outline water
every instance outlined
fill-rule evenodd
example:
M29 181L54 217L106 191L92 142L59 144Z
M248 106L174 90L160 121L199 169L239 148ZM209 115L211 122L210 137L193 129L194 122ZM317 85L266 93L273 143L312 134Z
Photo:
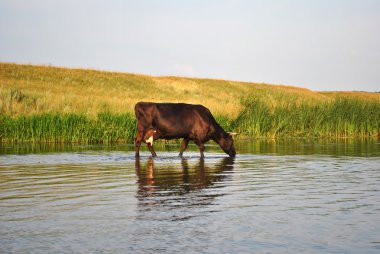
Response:
M105 146L3 145L0 150L0 253L227 253L380 253L380 141L313 142L307 141L278 142L255 141L236 144L238 155L235 159L230 159L215 146L207 146L205 160L200 159L196 147L192 146L182 159L177 157L177 145L162 146L158 151L158 157L153 159L143 150L141 159L135 160L132 145L118 146Z

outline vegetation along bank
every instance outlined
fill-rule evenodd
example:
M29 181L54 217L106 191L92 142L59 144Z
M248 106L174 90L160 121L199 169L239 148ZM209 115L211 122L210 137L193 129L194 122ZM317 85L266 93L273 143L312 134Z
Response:
M325 138L359 137L378 137L380 129L380 94L363 92L317 92L297 87L208 79L177 77L161 77L81 69L73 69L41 66L0 63L0 138L2 142L68 142L91 143L132 142L136 131L136 125L133 109L136 102L141 101L170 102L182 102L196 104L202 104L210 109L224 129L239 133L239 137L266 138L299 137Z

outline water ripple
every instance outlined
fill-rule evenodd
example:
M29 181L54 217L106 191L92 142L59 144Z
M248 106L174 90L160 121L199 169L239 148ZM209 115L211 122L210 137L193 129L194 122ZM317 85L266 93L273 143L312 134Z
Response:
M380 157L340 157L317 155L241 155L234 159L228 158L219 153L209 153L205 159L200 159L197 152L189 152L185 158L178 158L176 153L168 152L163 156L153 159L146 153L139 159L135 159L132 152L117 152L90 151L77 153L68 153L13 155L2 156L0 163L0 253L51 253L56 252L79 253L87 252L132 253L180 252L225 253L296 253L377 253L379 249L380 233Z

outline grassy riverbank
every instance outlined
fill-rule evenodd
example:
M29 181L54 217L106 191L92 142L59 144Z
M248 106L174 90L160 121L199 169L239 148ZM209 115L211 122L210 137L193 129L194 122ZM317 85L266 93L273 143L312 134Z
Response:
M136 125L132 109L137 101L180 102L202 104L208 107L225 129L238 132L240 136L273 138L284 137L371 137L379 135L380 123L380 94L360 92L316 92L296 87L218 80L175 77L156 77L141 75L90 70L60 68L44 66L21 65L0 63L0 139L4 142L14 141L53 142L79 142L83 143L133 141Z
M233 122L232 127L238 132L250 137L267 137L271 138L282 137L325 137L329 138L362 137L375 137L379 135L380 127L380 103L373 101L369 101L356 98L338 97L330 101L323 101L313 104L303 102L299 104L291 101L279 106L272 108L260 99L249 100L246 104L245 108Z
M121 141L132 142L136 128L135 118L128 114L120 114L100 113L95 120L84 115L74 114L47 114L27 116L20 116L15 118L9 117L3 117L0 120L3 126L0 130L4 141L11 141L24 142L28 141L37 142L54 142L89 143L108 143Z

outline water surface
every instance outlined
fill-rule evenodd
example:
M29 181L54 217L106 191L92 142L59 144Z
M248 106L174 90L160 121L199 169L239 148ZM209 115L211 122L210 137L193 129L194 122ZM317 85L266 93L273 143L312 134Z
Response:
M158 146L158 157L153 159L143 150L141 158L136 160L131 145L100 146L60 145L2 145L0 151L0 253L174 253L182 252L191 253L380 253L380 143L376 141L363 141L327 142L292 141L272 142L265 141L243 142L237 144L238 157L230 159L213 145L206 146L206 159L200 159L196 147L192 146L182 159L177 157L178 145Z

